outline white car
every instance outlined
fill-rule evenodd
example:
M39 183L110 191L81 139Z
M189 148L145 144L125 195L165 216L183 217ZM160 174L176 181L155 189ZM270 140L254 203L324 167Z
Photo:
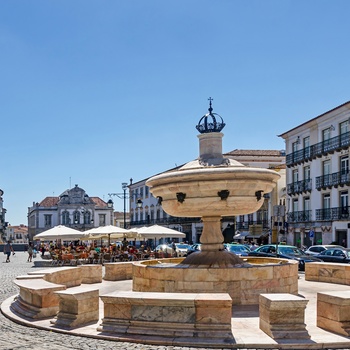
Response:
M178 257L182 257L187 256L187 253L189 246L188 244L180 243L175 243L176 249L177 258Z
M305 251L306 254L311 255L317 255L325 250L332 248L344 248L344 247L337 245L315 245L311 246L307 249Z
M188 244L180 243L175 243L176 255L178 257L183 257L187 255L187 251L189 247L189 245ZM160 244L162 245L158 245L155 250L157 252L161 252L166 253L170 256L173 256L173 249L171 245L172 244Z

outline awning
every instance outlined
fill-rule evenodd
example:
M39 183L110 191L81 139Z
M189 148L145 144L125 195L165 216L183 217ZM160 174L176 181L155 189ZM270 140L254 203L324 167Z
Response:
M236 231L236 233L233 237L233 239L243 239L247 238L248 234L249 236L249 231L247 232L242 232Z

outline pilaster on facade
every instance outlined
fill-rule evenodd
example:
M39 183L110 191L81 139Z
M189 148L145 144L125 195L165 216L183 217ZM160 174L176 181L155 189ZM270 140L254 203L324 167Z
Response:
M286 162L287 168L286 175L288 199L287 204L288 229L289 231L288 238L291 243L298 245L326 244L335 243L349 246L349 211L348 192L350 183L349 160L350 132L350 101L339 106L308 121L280 135L286 141Z

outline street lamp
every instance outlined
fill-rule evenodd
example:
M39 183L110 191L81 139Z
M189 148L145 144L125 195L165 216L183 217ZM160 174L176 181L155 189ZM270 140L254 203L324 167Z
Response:
M124 223L124 227L126 230L126 199L130 198L126 193L128 187L127 183L123 182L122 185L122 187L123 193L111 193L107 194L111 197L112 196L116 196L124 201L123 217ZM137 202L137 207L140 208L141 208L143 203L141 199L138 199ZM114 207L113 206L113 202L111 199L107 202L107 206L110 208Z

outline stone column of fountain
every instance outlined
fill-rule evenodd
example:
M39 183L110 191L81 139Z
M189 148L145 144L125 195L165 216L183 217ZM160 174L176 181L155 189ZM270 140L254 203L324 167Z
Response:
M200 240L202 244L200 252L191 253L182 263L182 265L217 267L231 267L244 264L243 260L234 254L225 250L223 244L224 239L221 230L221 216L234 216L252 213L258 210L263 203L263 193L269 193L275 186L280 176L277 172L268 169L247 167L236 161L222 156L222 141L223 135L221 131L225 125L221 117L213 111L211 97L210 100L209 113L203 116L196 127L199 132L199 158L186 164L178 170L165 173L155 176L148 180L146 184L154 196L160 199L164 210L170 215L182 217L201 217L203 222L203 230Z

